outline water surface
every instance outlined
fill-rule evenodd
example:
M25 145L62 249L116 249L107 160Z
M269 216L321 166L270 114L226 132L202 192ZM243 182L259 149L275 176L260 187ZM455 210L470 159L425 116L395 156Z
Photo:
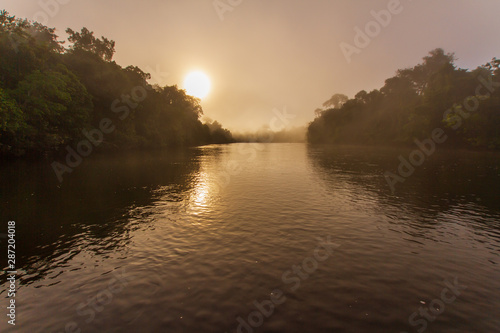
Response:
M17 298L17 325L15 330L3 319L0 323L1 332L141 332L237 332L239 318L247 322L259 303L276 296L276 289L283 292L282 302L251 331L260 332L416 332L424 327L424 323L410 325L408 317L441 297L446 281L467 287L431 320L425 321L425 332L500 332L500 155L491 153L437 151L392 193L382 174L398 169L398 155L409 153L392 149L310 146L299 144L233 144L201 147L182 151L133 152L124 154L91 156L60 184L50 168L50 162L17 162L1 166L1 221L15 220L17 224L17 255L20 283ZM329 237L338 247L305 278L293 273L293 266L300 266L313 256L320 241ZM6 279L2 276L1 296L6 301Z

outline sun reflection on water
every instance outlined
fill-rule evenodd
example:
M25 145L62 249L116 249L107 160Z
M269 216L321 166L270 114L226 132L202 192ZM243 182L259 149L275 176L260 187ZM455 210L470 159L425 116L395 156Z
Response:
M208 174L202 171L196 178L193 189L190 194L188 207L191 214L198 216L202 214L206 213L210 210L213 203L216 192Z

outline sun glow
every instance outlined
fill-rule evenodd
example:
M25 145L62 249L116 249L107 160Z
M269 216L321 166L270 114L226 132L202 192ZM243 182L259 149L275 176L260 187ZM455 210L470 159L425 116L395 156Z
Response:
M205 98L208 94L210 90L211 84L209 77L204 73L200 71L190 72L185 78L184 83L184 88L188 94L201 99Z

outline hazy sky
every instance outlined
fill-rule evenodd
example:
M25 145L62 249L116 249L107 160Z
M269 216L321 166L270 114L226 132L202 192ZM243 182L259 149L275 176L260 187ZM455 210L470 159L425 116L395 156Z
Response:
M377 33L377 25L370 24L372 37L369 45L352 54L350 64L339 46L343 42L355 46L355 26L364 31L367 23L374 20L371 12L387 9L396 0L329 0L219 0L219 4L231 7L217 13L213 0L40 0L0 0L0 6L16 16L41 21L57 29L59 35L66 40L66 27L78 30L85 26L96 34L116 41L115 61L122 66L136 65L145 71L151 72L159 83L182 86L184 77L192 70L203 70L212 80L212 91L202 103L206 116L221 122L231 130L254 130L267 125L274 116L273 109L285 110L296 117L290 125L302 125L314 119L314 110L335 93L343 93L352 98L357 91L377 89L398 69L415 65L432 49L442 47L448 52L454 52L458 58L457 64L463 68L474 68L500 55L500 0L471 1L457 0L401 0L400 6L395 7L390 22Z

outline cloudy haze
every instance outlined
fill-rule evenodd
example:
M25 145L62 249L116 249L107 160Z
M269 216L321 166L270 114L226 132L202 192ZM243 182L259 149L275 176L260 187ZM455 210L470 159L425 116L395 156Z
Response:
M55 27L62 40L68 37L64 31L68 27L78 31L85 26L96 34L116 41L115 61L122 66L135 65L152 74L157 83L182 86L183 79L191 70L201 70L209 76L212 82L212 89L209 96L201 102L206 116L219 121L232 131L253 130L269 124L274 115L273 108L284 109L296 116L290 125L301 126L314 118L314 110L334 93L343 93L352 98L357 91L379 88L397 69L415 65L432 49L439 47L456 54L458 67L473 68L500 55L500 19L500 1L458 1L402 0L396 15L392 15L390 23L374 36L368 46L351 55L350 64L341 50L341 42L354 46L355 27L364 29L367 23L374 20L370 11L378 12L388 8L389 0L351 1L242 0L219 1L233 10L215 9L213 0L183 1L151 0L147 1L115 0L103 1L59 0L58 9L42 5L57 1L17 0L3 0L1 7L16 16L43 21L50 27Z

